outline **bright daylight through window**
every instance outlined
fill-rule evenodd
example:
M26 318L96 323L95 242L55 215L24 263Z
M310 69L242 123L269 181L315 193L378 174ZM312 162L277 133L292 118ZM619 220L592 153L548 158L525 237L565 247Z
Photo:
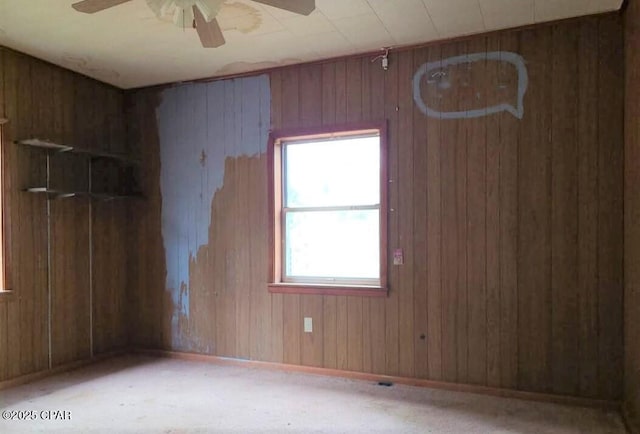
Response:
M275 227L275 234L281 246L275 245L277 284L324 285L380 288L383 284L383 266L385 226L381 167L383 160L380 129L312 136L279 138L274 148Z

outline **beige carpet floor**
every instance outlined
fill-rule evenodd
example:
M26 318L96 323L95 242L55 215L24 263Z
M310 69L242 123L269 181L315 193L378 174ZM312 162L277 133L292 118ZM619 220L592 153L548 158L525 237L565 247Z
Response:
M0 392L0 407L4 415L0 425L0 433L47 432L74 433L193 433L206 432L237 433L555 433L625 433L620 415L614 412L397 385L386 387L369 382L319 376L169 359L158 359L142 356L124 356ZM21 420L4 420L7 415Z

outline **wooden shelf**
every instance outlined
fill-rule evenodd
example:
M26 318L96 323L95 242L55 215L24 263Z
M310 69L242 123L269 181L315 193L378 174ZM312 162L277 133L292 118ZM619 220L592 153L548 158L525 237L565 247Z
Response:
M85 197L105 201L136 198L137 199L143 198L142 194L135 193L135 194L124 195L101 193L92 193L84 191L67 191L45 188L47 187L31 187L24 190L29 193L40 194L46 194L49 199L59 199L77 197Z
M52 189L45 187L31 187L24 190L29 193L42 194L46 194L49 199L54 199L74 197L81 195L81 192L76 192L64 191Z
M140 164L140 161L132 158L124 154L99 151L95 151L57 143L44 139L32 138L15 141L17 144L54 152L59 153L72 153L86 156L90 158L99 159L111 159L130 164Z
M73 149L73 147L59 144L51 142L46 140L36 139L26 139L15 142L18 144L46 150L50 150L58 152L67 152Z
M108 167L96 168L94 162L99 159L110 160L115 164L117 170L121 170L125 166L137 165L141 162L123 154L91 150L54 142L47 139L30 138L16 141L16 144L38 150L45 151L47 156L47 178L43 185L30 187L23 190L29 193L47 195L47 199L58 199L76 197L85 197L96 200L105 201L144 197L141 193L136 192L137 188L131 187L133 193L123 194L90 191L95 188L99 191L109 190L110 187L114 190L121 190L116 186L94 186L92 180L92 174L94 169L98 171L116 169ZM51 188L50 172L49 167L53 162L56 154L76 154L82 157L87 157L88 171L88 180L86 186L80 186L81 190L62 190ZM126 171L133 168L129 167Z

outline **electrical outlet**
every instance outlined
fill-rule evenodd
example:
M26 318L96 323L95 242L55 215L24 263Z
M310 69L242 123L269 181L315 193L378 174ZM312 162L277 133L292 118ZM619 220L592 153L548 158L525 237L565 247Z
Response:
M404 260L403 251L401 248L398 248L394 250L393 255L393 264L396 265L402 265L404 264Z
M312 333L312 328L313 330L312 323L312 318L310 317L305 317L304 320L304 332L307 333Z

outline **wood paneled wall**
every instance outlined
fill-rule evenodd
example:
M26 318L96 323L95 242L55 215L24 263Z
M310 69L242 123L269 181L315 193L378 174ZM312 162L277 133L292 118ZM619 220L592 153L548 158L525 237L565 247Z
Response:
M94 203L91 232L89 200L77 198L51 201L51 292L48 283L49 257L47 251L47 201L43 196L24 193L20 191L33 183L42 183L45 175L45 154L14 145L13 140L31 137L45 138L86 148L125 151L123 92L66 70L0 47L0 116L10 119L3 127L4 142L3 153L7 170L4 194L9 211L12 297L0 296L0 381L48 369L50 357L52 367L90 357L92 334L94 354L127 345L126 292L127 250L125 246L127 211L125 203ZM52 178L62 184L84 182L86 169L61 157L52 164ZM93 237L93 254L89 253L89 237ZM90 278L93 278L93 296L90 295Z
M610 15L456 41L392 54L388 72L366 57L282 68L271 72L271 128L301 127L386 119L389 125L389 249L403 248L406 264L389 267L389 298L267 294L267 156L225 158L223 185L212 198L208 245L200 251L206 259L190 258L190 282L182 282L189 295L191 320L183 326L194 344L188 350L226 356L605 399L620 399L622 391L623 199L623 42L620 16ZM135 345L174 349L168 325L175 310L164 285L166 268L160 217L164 199L160 190L161 146L157 113L162 91L151 89L129 93L130 142L140 144L145 163L143 185L150 199L135 210L137 257L132 275L157 277L132 281L136 298ZM414 104L412 78L423 63L468 54L495 51L512 51L524 57L529 79L522 120L507 112L481 117L454 120L425 116ZM434 92L421 91L421 97L441 112L466 111L516 99L518 76L506 62L483 61L450 69L451 85ZM173 109L199 117L197 104L186 103ZM313 317L313 333L303 333L303 317ZM228 119L236 116L237 100L229 100ZM182 246L171 254L189 251Z
M179 350L236 355L236 312L241 310L242 322L249 320L249 293L243 293L243 288L261 288L266 283L264 266L268 256L262 237L266 222L259 217L266 214L266 198L261 189L251 187L266 176L266 167L261 157L265 151L270 120L269 78L265 75L243 79L191 84L165 89L158 96L156 90L136 92L129 114L135 119L132 143L145 143L143 189L150 197L139 205L134 220L143 222L132 238L140 254L132 263L131 286L141 290L136 298L143 321L134 327L134 336L150 339L153 344ZM250 326L242 327L248 334ZM266 291L261 298L269 299ZM253 261L249 264L250 251Z
M625 13L626 94L625 109L625 189L624 203L625 207L625 254L625 292L624 296L625 306L625 354L624 399L625 415L633 434L640 433L640 267L640 196L637 191L640 184L640 3L636 0L628 1L628 7Z

